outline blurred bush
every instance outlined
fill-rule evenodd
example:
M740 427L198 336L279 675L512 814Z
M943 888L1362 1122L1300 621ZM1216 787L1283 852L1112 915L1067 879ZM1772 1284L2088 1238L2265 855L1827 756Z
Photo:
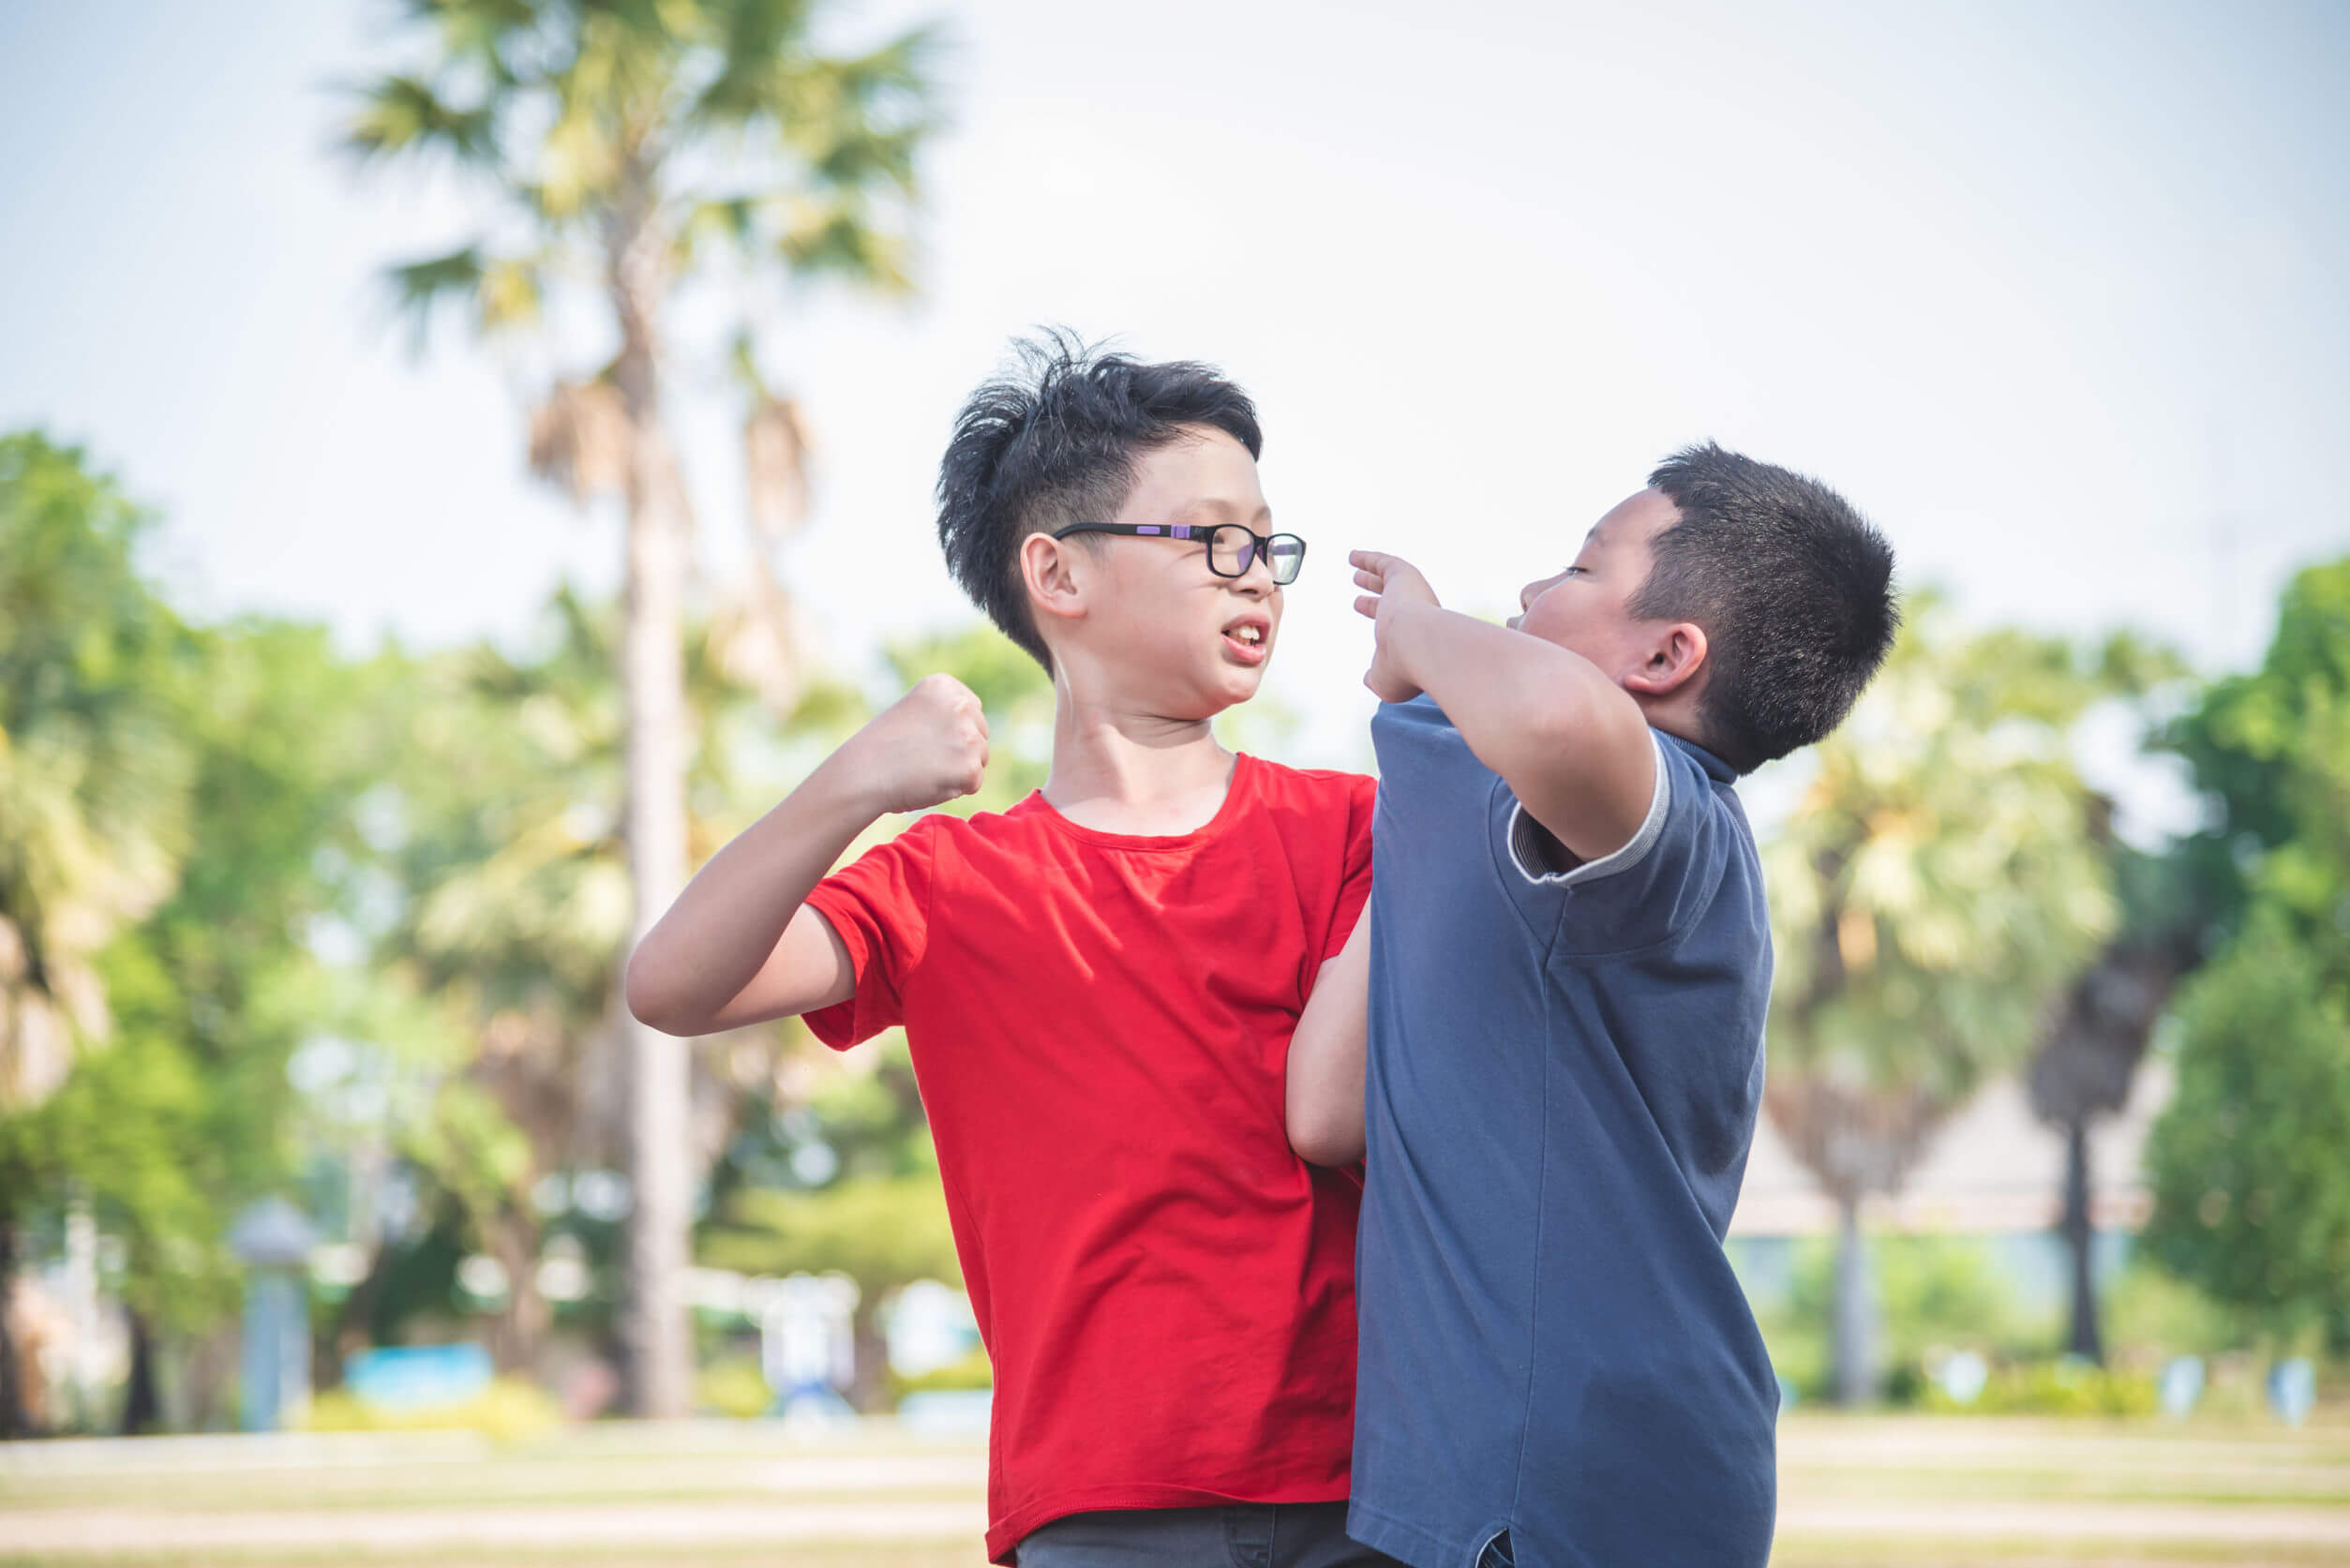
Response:
M2175 1355L2193 1354L2208 1357L2249 1347L2256 1325L2243 1309L2218 1301L2150 1262L2135 1260L2117 1277L2107 1290L2104 1307L2106 1337L2115 1363L2147 1369Z
M751 1419L764 1415L773 1407L775 1396L765 1377L756 1354L733 1353L718 1358L702 1368L696 1378L696 1405L700 1411L737 1419Z
M2043 1350L2054 1329L2047 1314L2026 1311L2016 1301L1985 1241L1966 1237L1887 1235L1871 1239L1872 1290L1879 1309L1884 1380L1879 1393L1896 1403L1912 1403L1923 1396L1925 1359L1930 1352L1960 1348L1976 1350L1993 1360L2020 1359ZM1836 1263L1834 1241L1823 1236L1804 1241L1798 1251L1789 1291L1780 1307L1759 1317L1774 1366L1805 1400L1822 1397L1829 1391L1832 1368L1828 1337Z
M315 1431L474 1430L501 1442L519 1441L540 1435L559 1423L560 1411L555 1399L536 1385L516 1379L496 1379L477 1396L458 1403L411 1410L387 1410L367 1404L340 1389L324 1393L313 1400L304 1428Z
M891 1381L892 1396L899 1399L910 1394L936 1392L961 1392L993 1389L992 1364L984 1347L975 1345L966 1354L958 1360L912 1377L893 1375Z
M2141 1372L2103 1369L2077 1358L2067 1358L2004 1366L1993 1371L1976 1399L1963 1405L1932 1381L1924 1383L1923 1408L1938 1413L2031 1414L2065 1416L2136 1416L2152 1414L2159 1406L2155 1378Z

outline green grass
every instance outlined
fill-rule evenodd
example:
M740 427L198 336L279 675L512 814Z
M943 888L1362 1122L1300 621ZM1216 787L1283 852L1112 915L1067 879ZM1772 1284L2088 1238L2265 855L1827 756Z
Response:
M886 1426L803 1437L755 1424L654 1428L605 1423L504 1447L452 1434L323 1445L301 1463L263 1462L286 1451L236 1443L52 1445L0 1451L0 1568L418 1568L460 1561L474 1568L968 1568L983 1559L978 1538L937 1539L942 1519L977 1518L983 1500L983 1443L921 1441ZM1781 1426L1779 1568L2138 1568L2226 1562L2287 1567L2350 1561L2350 1422L2338 1412L2305 1431L2244 1421L2058 1421L1957 1416L1852 1417L1800 1411ZM563 1540L394 1546L370 1539L383 1521L456 1531L489 1520L575 1531ZM741 1527L820 1537L815 1541L696 1538L687 1529L715 1505L756 1510ZM222 1534L221 1546L180 1550L152 1538L175 1521ZM620 1510L649 1531L644 1539L597 1539L598 1510ZM267 1539L269 1529L299 1531L299 1538ZM841 1527L865 1539L829 1540Z

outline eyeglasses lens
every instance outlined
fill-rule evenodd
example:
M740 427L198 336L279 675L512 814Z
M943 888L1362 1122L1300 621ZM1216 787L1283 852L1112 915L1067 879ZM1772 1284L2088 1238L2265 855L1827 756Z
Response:
M1228 525L1217 528L1209 537L1210 567L1220 575L1235 577L1245 575L1255 561L1259 539L1244 528ZM1305 545L1296 536L1284 534L1275 536L1267 542L1266 565L1275 583L1285 585L1295 580L1302 564Z
M1224 525L1214 530L1209 538L1210 564L1213 570L1221 575L1237 576L1246 575L1254 560L1254 537L1247 529Z

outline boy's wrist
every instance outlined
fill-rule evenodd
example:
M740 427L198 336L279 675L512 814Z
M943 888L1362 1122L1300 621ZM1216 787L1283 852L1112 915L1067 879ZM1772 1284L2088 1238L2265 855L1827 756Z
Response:
M1394 611L1394 623L1388 637L1390 672L1425 690L1428 684L1429 635L1439 618L1447 613L1438 605L1417 601L1398 604Z
M825 759L793 793L802 799L810 815L845 829L851 838L889 813L887 787L852 738Z

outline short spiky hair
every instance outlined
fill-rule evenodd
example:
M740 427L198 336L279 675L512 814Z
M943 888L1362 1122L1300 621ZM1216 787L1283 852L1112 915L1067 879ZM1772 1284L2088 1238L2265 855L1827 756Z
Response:
M951 575L994 623L1050 670L1051 658L1032 620L1018 569L1019 546L1029 534L1084 522L1105 522L1125 503L1140 455L1182 438L1187 427L1207 426L1229 434L1256 457L1263 437L1249 396L1209 366L1190 362L1146 364L1088 345L1062 330L1014 342L1015 368L980 386L965 403L942 462L937 486L939 538Z
M1648 483L1673 500L1681 519L1654 537L1651 575L1629 607L1641 620L1690 620L1707 634L1709 675L1699 710L1704 743L1742 773L1824 737L1841 723L1891 649L1900 620L1892 584L1893 553L1884 537L1841 497L1818 481L1706 442L1676 452L1654 470Z

